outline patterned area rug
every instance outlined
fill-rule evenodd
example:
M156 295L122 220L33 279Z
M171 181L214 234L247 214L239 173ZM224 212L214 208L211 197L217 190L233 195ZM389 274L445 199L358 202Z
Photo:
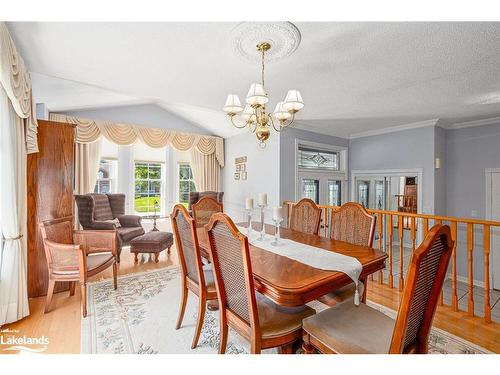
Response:
M219 340L219 313L207 310L204 324L198 347L194 351L190 349L196 322L198 299L190 293L182 326L179 330L174 330L180 302L180 270L177 266L153 271L128 275L120 277L117 290L113 290L111 279L88 284L88 318L82 319L81 334L81 352L88 354L132 354L180 354L217 353ZM438 329L433 328L430 339L430 352L443 354L452 353L472 354L489 352L485 349ZM233 331L229 330L227 352L234 354L248 353L249 349L246 341ZM370 302L368 303L389 316L394 317L396 312ZM328 306L315 302L310 306L320 311ZM276 350L267 350L263 353L276 353Z

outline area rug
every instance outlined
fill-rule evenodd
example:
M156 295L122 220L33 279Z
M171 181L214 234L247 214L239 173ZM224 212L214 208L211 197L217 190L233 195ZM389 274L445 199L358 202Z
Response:
M219 313L207 310L198 348L191 350L191 343L195 328L198 302L197 298L190 293L182 326L178 331L175 327L180 301L180 270L177 266L163 269L127 275L119 277L117 290L113 289L111 279L88 284L88 318L82 319L81 332L81 352L87 354L180 354L217 353L219 341ZM429 348L431 353L448 354L470 354L489 353L487 350L439 329L433 328L430 337ZM249 352L249 344L235 332L229 329L227 353L236 354L244 354ZM371 306L394 318L395 312L384 307L368 302ZM310 304L317 311L328 307L316 301ZM276 353L276 350L266 350L262 353Z

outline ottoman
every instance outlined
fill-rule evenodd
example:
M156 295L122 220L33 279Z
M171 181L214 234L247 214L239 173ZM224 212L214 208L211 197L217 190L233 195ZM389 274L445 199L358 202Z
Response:
M138 253L150 253L154 254L155 258L155 262L158 263L159 257L160 252L168 248L167 252L170 253L170 249L173 244L173 234L168 232L155 231L151 231L135 238L130 241L131 249L130 247L130 252L135 254L134 258L134 262L137 263L138 261Z

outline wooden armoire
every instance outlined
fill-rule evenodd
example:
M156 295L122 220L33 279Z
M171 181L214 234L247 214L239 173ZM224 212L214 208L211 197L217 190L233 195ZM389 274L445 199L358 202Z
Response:
M74 133L74 125L58 122L38 120L38 141L39 153L28 154L27 169L28 217L27 221L28 265L28 297L36 297L46 295L48 284L48 270L43 245L37 224L43 221L65 217L73 216L73 193L75 164L74 145L75 140ZM56 291L68 290L68 283L56 283Z

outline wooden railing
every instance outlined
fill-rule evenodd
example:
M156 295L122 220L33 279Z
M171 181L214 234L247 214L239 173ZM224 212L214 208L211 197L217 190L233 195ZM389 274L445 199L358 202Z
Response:
M480 253L484 263L483 287L484 291L484 322L491 323L490 276L491 231L494 227L500 231L500 222L473 219L379 210L367 210L377 217L374 246L375 247L389 254L386 266L387 277L384 281L383 271L379 271L375 276L371 276L370 280L402 291L404 287L406 266L404 254L405 250L405 241L412 254L428 232L431 226L440 223L448 224L451 229L451 233L454 244L449 275L451 282L451 297L449 303L445 303L442 292L439 301L439 305L449 305L453 311L459 311L459 304L457 284L457 279L462 277L457 276L458 267L457 260L457 253L463 255L466 260L467 307L466 311L470 317L475 315L474 306L476 302L474 296L474 254ZM322 213L322 221L319 234L328 238L331 213L339 209L338 206L320 206ZM286 218L288 226L291 209L295 202L285 201ZM482 239L482 246L476 242L476 238ZM399 243L394 247L395 239ZM395 280L396 276L398 281L396 286ZM465 240L460 235L465 235ZM464 246L460 246L463 242Z

